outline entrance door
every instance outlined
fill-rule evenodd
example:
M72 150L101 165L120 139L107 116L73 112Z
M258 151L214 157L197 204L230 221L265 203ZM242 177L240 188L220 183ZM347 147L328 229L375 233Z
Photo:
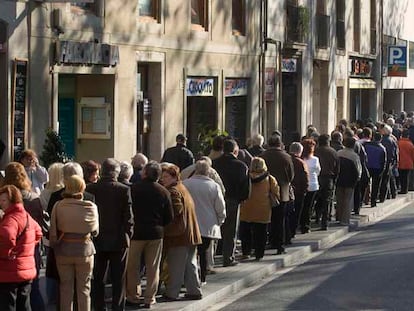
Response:
M217 126L217 115L216 98L211 96L207 97L197 96L187 97L187 123L188 147L196 154L201 151L202 147L199 142L199 135L205 133L206 133L210 130L215 130Z
M297 98L298 94L297 85L297 74L293 73L283 73L282 80L282 137L285 144L290 143L295 135L298 131L297 116Z
M69 157L73 158L75 155L75 134L76 136L75 129L75 99L71 98L59 98L58 105L58 114L59 130L59 134L61 138L65 145L65 150Z
M237 141L241 148L245 146L246 142L246 127L247 129L246 110L247 106L246 102L247 100L246 96L240 96L236 97L226 97L226 124L225 128L228 134L234 138Z

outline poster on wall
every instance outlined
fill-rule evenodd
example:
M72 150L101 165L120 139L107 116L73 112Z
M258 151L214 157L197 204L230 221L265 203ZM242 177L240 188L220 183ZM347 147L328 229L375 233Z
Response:
M388 71L388 76L393 77L406 77L407 75L407 47L405 46L389 46L388 49L388 59L387 63Z
M27 81L27 69L28 61L23 59L14 59L14 65L12 87L12 105L11 109L12 113L12 139L13 147L12 145L13 159L18 160L22 152L25 148L26 142L26 123L27 107L26 103Z
M275 99L275 68L266 68L265 71L265 101L274 101Z
M246 96L248 93L248 80L246 79L225 79L225 95L226 97L235 96Z

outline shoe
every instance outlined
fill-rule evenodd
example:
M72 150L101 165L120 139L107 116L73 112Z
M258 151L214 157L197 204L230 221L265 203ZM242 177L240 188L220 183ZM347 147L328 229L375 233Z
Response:
M144 309L151 309L154 304L145 303L143 306Z
M140 304L140 302L136 301L132 301L126 300L125 305L129 307L138 307Z
M282 249L278 249L276 255L279 255L286 254L286 252L284 248L280 248Z
M185 299L190 300L201 300L202 298L202 294L185 294L184 297Z
M212 269L211 269L209 270L207 270L206 273L208 275L213 275L218 273L214 270Z
M173 298L165 295L162 295L161 299L160 297L160 301L165 302L169 302L176 301L179 299L177 298Z
M318 230L322 231L326 231L329 229L326 227L322 227Z
M257 257L256 256L255 261L257 261L257 262L262 260L263 257Z
M204 281L200 283L202 285L200 286L205 286L207 283L208 282Z
M240 260L246 260L250 259L250 255L242 255L240 258Z
M301 232L303 234L309 233L312 231L309 229L302 229Z
M239 262L235 260L228 262L224 262L223 265L223 267L229 267L236 266Z
M398 194L407 194L407 192L403 192L402 191L398 192Z

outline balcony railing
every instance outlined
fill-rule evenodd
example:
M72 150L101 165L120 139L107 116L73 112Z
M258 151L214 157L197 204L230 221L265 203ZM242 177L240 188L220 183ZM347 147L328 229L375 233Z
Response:
M309 29L309 12L308 8L304 7L300 7L289 5L287 7L287 21L286 40L287 42L294 43L294 42L305 43L306 41Z
M316 44L318 48L327 48L329 45L329 34L330 16L317 14L319 15L316 15L316 23L317 39Z

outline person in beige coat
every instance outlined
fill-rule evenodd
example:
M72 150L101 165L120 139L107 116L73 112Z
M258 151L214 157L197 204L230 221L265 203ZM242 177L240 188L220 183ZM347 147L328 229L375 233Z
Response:
M94 262L95 247L92 241L92 236L97 236L99 228L99 222L97 206L92 201L83 201L83 193L86 186L84 180L76 174L65 180L65 190L63 194L63 200L57 202L54 207L51 215L50 242L55 251L57 267L60 279L60 311L71 311L73 308L73 290L76 279L76 290L78 305L78 309L84 311L89 311L91 303L90 298L90 286Z
M249 198L241 204L240 215L240 235L242 246L243 259L249 259L253 247L255 250L255 257L258 261L263 258L267 236L267 224L271 222L272 206L272 201L271 196L280 202L280 188L275 178L268 173L266 163L262 158L254 157L249 168L249 172L251 183L251 193Z

